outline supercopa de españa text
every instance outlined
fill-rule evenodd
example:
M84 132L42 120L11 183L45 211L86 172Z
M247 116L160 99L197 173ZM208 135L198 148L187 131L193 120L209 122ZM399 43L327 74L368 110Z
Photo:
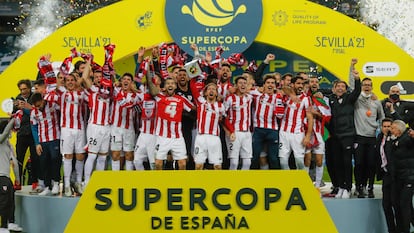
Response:
M283 193L277 188L264 188L263 196L259 197L258 193L253 188L240 188L234 193L232 189L226 188L217 188L209 194L204 188L189 188L186 195L189 195L188 202L183 203L183 188L168 188L164 190L153 188L146 188L142 190L143 192L143 210L150 211L153 206L165 203L168 211L181 211L186 210L195 211L207 211L212 210L229 211L233 208L237 208L244 211L249 211L258 205L259 198L263 198L263 210L270 211L272 204L276 204L280 199ZM227 213L222 216L211 217L205 216L182 216L180 217L166 216L161 217L157 216L151 216L151 229L155 230L159 229L172 230L176 219L180 221L180 229L184 230L205 229L249 229L249 225L247 219L243 216L237 216L231 213ZM98 201L95 205L95 209L99 211L106 211L117 204L120 209L124 211L131 211L139 207L137 200L139 191L137 188L119 188L115 191L110 188L101 188L96 191L95 196ZM297 206L304 211L307 209L299 188L292 188L285 209L287 211L291 210L292 206ZM235 202L235 206L225 202L226 198L234 198ZM161 198L163 194L167 196L161 202ZM207 194L212 195L207 199ZM126 199L130 203L125 203ZM125 198L126 195L132 196Z

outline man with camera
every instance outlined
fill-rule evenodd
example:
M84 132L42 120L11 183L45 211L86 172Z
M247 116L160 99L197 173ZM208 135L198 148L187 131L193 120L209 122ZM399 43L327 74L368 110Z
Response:
M30 98L32 95L31 88L31 84L30 80L25 79L21 80L17 83L17 87L19 88L20 94L15 97L13 113L20 111L21 117L21 121L19 130L17 131L16 146L16 153L19 164L19 173L22 177L22 170L27 149L30 148L30 158L32 167L32 171L29 177L28 184L33 184L32 187L36 188L37 181L38 177L38 158L31 131L30 120L30 109L32 108L32 104ZM20 189L22 185L19 184L15 185L15 189ZM19 180L23 183L22 179Z

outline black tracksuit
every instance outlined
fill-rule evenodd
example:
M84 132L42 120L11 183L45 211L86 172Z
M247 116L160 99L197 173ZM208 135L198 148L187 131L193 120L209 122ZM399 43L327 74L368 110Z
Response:
M352 162L353 146L356 133L354 122L354 105L360 95L361 89L361 83L358 78L355 82L355 89L349 93L345 93L339 97L333 94L329 98L329 104L331 108L332 117L328 125L328 129L331 136L327 142L327 153L326 157L328 169L333 185L350 191L352 187Z

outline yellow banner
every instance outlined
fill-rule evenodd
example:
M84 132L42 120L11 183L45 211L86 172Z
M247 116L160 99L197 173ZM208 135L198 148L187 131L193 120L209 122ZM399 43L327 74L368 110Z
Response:
M171 171L117 172L95 172L76 208L64 232L78 232L81 225L83 232L187 232L192 231L215 232L255 232L259 233L268 232L321 232L332 233L337 231L317 191L305 171L267 171Z
M255 41L279 47L305 57L315 62L328 71L341 79L348 80L349 66L352 57L360 58L356 67L360 72L362 77L371 77L374 83L373 90L381 99L386 94L390 86L399 82L407 90L406 95L401 97L407 99L414 99L414 83L411 77L411 71L414 66L414 59L394 44L371 29L351 18L323 6L304 0L287 1L283 0L262 0L263 12L260 24L260 28L254 39ZM134 72L135 65L132 57L137 51L140 46L150 47L163 42L170 42L178 39L172 37L166 23L166 12L171 10L165 7L167 0L154 0L150 1L136 0L123 0L82 17L61 28L26 52L15 61L0 75L0 79L5 87L0 94L0 102L17 94L18 90L16 86L17 81L24 78L35 79L37 72L36 64L41 54L52 53L52 61L61 61L70 54L70 49L75 47L81 52L94 53L96 62L102 65L104 58L104 45L111 43L116 45L114 60L117 73ZM237 29L237 36L242 38L244 33L251 30L245 16L249 14L250 1L244 0L237 1L233 0L220 1L210 0L213 4L206 4L207 1L195 0L191 1L177 1L182 6L177 7L177 18L183 19L183 26L187 22L198 23L205 35L202 43L210 43L205 49L215 48L218 44L212 44L211 38L230 38L226 43L235 43L234 36L230 30L226 36L216 34L227 30L227 26ZM233 16L228 16L228 25L220 26L202 25L198 9L204 9L204 14L213 15L225 12ZM227 51L226 52L237 53L243 51ZM2 111L0 116L7 116ZM190 48L181 48L187 51Z

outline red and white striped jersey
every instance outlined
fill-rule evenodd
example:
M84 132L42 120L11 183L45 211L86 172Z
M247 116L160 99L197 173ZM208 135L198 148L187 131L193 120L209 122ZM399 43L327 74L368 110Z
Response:
M189 84L191 92L194 98L194 100L197 105L201 102L202 102L203 97L202 93L205 86L204 82L206 78L198 76L200 77L192 78L189 83Z
M282 101L282 98L276 94L272 94L270 95L265 93L257 95L253 95L254 99L253 106L254 112L253 119L254 127L261 128L278 130L278 126L277 119L275 112L276 104L277 101Z
M300 103L296 103L290 99L287 102L286 108L285 111L285 115L282 120L280 130L282 130L285 132L297 133L301 132L305 132L304 126L305 124L306 110L310 105L311 107L310 99L304 94L300 94L302 95L298 96L301 101Z
M43 111L36 108L32 108L30 116L30 120L32 125L37 125L38 129L39 142L43 143L44 142L48 142L60 139L60 135L59 112L59 106L54 102L45 101L45 105Z
M61 117L60 122L62 128L81 129L85 129L85 124L84 115L85 111L84 107L84 101L87 97L84 91L68 91L64 88L60 88L56 93L58 93L54 99L56 101L58 97L58 102L60 106L61 112Z
M321 121L315 118L314 119L313 129L315 133L321 133L322 131L323 130Z
M138 94L133 92L125 92L117 88L115 88L113 101L112 105L111 120L111 124L117 127L128 129L133 129L134 125L134 116L136 115L134 112L134 106L139 103L140 99Z
M99 91L97 87L93 86L91 88L86 91L88 104L90 111L88 123L92 124L101 125L109 125L110 123L111 98L103 98L99 95Z
M155 134L156 123L157 105L156 100L148 93L144 93L146 94L141 94L141 99L143 99L144 100L139 103L141 110L141 117L140 132L148 134Z
M13 129L17 131L18 130L20 129L21 124L24 112L22 111L24 110L19 110L15 112L12 116L15 120Z
M218 136L219 134L219 121L221 117L225 115L225 110L224 105L220 102L215 101L214 103L207 103L209 102L200 103L197 107L197 122L198 134L208 134Z
M182 132L182 123L181 125L182 117L182 113L184 109L189 112L194 105L187 99L181 96L176 94L172 96L166 96L162 94L158 94L155 98L158 104L156 128L156 135L169 138L179 138L183 137Z
M228 97L227 96L231 94L230 92L230 88L234 86L229 82L224 82L226 83L218 83L218 96L222 96L223 101L224 100Z
M230 123L234 126L235 131L249 131L251 124L251 110L252 96L247 94L248 95L239 96L235 94L231 94L226 98L225 102L225 106L226 114L228 118Z

